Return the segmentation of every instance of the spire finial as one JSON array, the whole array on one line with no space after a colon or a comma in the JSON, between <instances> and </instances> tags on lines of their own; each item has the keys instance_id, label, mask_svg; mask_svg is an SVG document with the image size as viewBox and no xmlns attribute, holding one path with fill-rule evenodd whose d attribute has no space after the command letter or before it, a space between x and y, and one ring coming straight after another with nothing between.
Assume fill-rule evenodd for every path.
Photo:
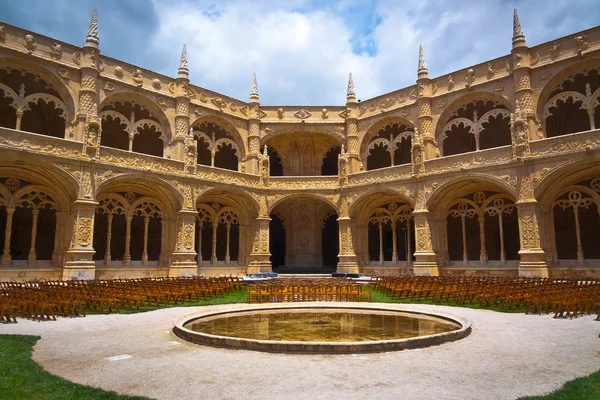
<instances>
[{"instance_id":1,"label":"spire finial","mask_svg":"<svg viewBox=\"0 0 600 400\"><path fill-rule=\"evenodd\" d=\"M256 75L257 74L253 73L253 77L251 86L250 95L250 101L254 102L258 102L259 100L259 96L257 84Z\"/></svg>"},{"instance_id":2,"label":"spire finial","mask_svg":"<svg viewBox=\"0 0 600 400\"><path fill-rule=\"evenodd\" d=\"M513 45L522 42L522 44L525 44L525 37L523 33L521 25L516 7L514 10L513 25L513 37L512 39Z\"/></svg>"},{"instance_id":3,"label":"spire finial","mask_svg":"<svg viewBox=\"0 0 600 400\"><path fill-rule=\"evenodd\" d=\"M99 42L98 30L97 9L94 9L93 12L88 32L86 38L85 43L86 45L90 45L98 48Z\"/></svg>"},{"instance_id":4,"label":"spire finial","mask_svg":"<svg viewBox=\"0 0 600 400\"><path fill-rule=\"evenodd\" d=\"M184 43L182 50L180 62L178 70L178 75L184 75L185 78L189 73L187 57L187 53L186 46Z\"/></svg>"},{"instance_id":5,"label":"spire finial","mask_svg":"<svg viewBox=\"0 0 600 400\"><path fill-rule=\"evenodd\" d=\"M423 47L424 46L420 45L419 50L418 73L423 71L428 72L428 68L427 67L425 58L424 53Z\"/></svg>"},{"instance_id":6,"label":"spire finial","mask_svg":"<svg viewBox=\"0 0 600 400\"><path fill-rule=\"evenodd\" d=\"M347 91L347 101L352 101L356 100L356 96L354 84L352 74L351 72L349 75Z\"/></svg>"}]
</instances>

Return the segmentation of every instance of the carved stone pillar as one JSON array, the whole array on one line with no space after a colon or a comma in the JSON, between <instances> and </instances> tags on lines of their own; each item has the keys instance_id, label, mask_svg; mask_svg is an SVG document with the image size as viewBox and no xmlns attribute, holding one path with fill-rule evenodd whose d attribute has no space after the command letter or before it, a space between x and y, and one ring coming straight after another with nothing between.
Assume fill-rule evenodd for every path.
<instances>
[{"instance_id":1,"label":"carved stone pillar","mask_svg":"<svg viewBox=\"0 0 600 400\"><path fill-rule=\"evenodd\" d=\"M355 243L354 239L356 231L355 221L349 217L338 217L339 228L340 252L338 256L339 261L337 267L337 272L350 273L359 273L360 269L359 265L358 258L355 252Z\"/></svg>"},{"instance_id":2,"label":"carved stone pillar","mask_svg":"<svg viewBox=\"0 0 600 400\"><path fill-rule=\"evenodd\" d=\"M177 234L176 249L172 256L172 263L169 269L169 276L175 277L180 276L197 275L197 265L195 260L196 252L194 248L195 238L195 219L197 214L197 210L183 210L179 212L177 220Z\"/></svg>"},{"instance_id":3,"label":"carved stone pillar","mask_svg":"<svg viewBox=\"0 0 600 400\"><path fill-rule=\"evenodd\" d=\"M529 51L526 42L516 10L515 9L514 18L511 58L515 91L515 100L519 105L519 107L527 117L527 123L528 139L533 140L538 139L538 120L533 102L533 94L530 75L531 64L537 62L537 55Z\"/></svg>"},{"instance_id":4,"label":"carved stone pillar","mask_svg":"<svg viewBox=\"0 0 600 400\"><path fill-rule=\"evenodd\" d=\"M265 216L259 216L254 221L254 233L252 247L252 251L250 254L250 262L247 268L247 273L271 272L272 270L270 259L271 254L269 248L269 224L272 218Z\"/></svg>"},{"instance_id":5,"label":"carved stone pillar","mask_svg":"<svg viewBox=\"0 0 600 400\"><path fill-rule=\"evenodd\" d=\"M249 117L248 124L248 146L249 152L246 161L246 173L257 175L260 173L259 163L260 151L260 119L252 111L252 115ZM257 104L253 106L251 103L251 110L258 106Z\"/></svg>"},{"instance_id":6,"label":"carved stone pillar","mask_svg":"<svg viewBox=\"0 0 600 400\"><path fill-rule=\"evenodd\" d=\"M80 279L95 279L95 264L92 258L95 253L93 245L94 224L96 201L85 199L77 199L73 205L73 216L72 237L70 246L66 253L66 261L62 275L63 280Z\"/></svg>"},{"instance_id":7,"label":"carved stone pillar","mask_svg":"<svg viewBox=\"0 0 600 400\"><path fill-rule=\"evenodd\" d=\"M36 246L37 228L37 224L39 213L39 209L32 209L32 228L31 233L30 248L28 256L28 265L34 265L36 261L36 252L35 250Z\"/></svg>"},{"instance_id":8,"label":"carved stone pillar","mask_svg":"<svg viewBox=\"0 0 600 400\"><path fill-rule=\"evenodd\" d=\"M358 132L358 122L357 124L358 107L352 74L350 74L349 77L347 91L347 98L345 115L346 119L346 142L348 158L348 173L355 173L360 171L361 165Z\"/></svg>"},{"instance_id":9,"label":"carved stone pillar","mask_svg":"<svg viewBox=\"0 0 600 400\"><path fill-rule=\"evenodd\" d=\"M422 145L425 159L432 159L436 157L436 145L435 143L431 103L431 99L434 91L434 88L428 74L428 71L422 46L420 46L419 53L417 88L416 95L417 93L418 119L418 130L415 128L415 138L417 142ZM422 158L415 158L415 154L413 154L413 164L417 174L421 168Z\"/></svg>"},{"instance_id":10,"label":"carved stone pillar","mask_svg":"<svg viewBox=\"0 0 600 400\"><path fill-rule=\"evenodd\" d=\"M519 251L520 258L519 267L519 276L532 277L547 277L549 276L545 252L541 247L540 238L540 230L538 221L539 215L539 204L534 200L525 200L517 203L521 247Z\"/></svg>"},{"instance_id":11,"label":"carved stone pillar","mask_svg":"<svg viewBox=\"0 0 600 400\"><path fill-rule=\"evenodd\" d=\"M176 77L174 88L176 99L175 133L170 145L171 149L171 157L178 160L185 161L186 154L185 141L189 133L190 127L190 99L188 95L189 79L189 73L187 63L187 54L185 45L184 45L178 70L177 79Z\"/></svg>"},{"instance_id":12,"label":"carved stone pillar","mask_svg":"<svg viewBox=\"0 0 600 400\"><path fill-rule=\"evenodd\" d=\"M12 226L12 221L15 209L16 208L6 208L7 216L7 220L5 229L5 233L4 248L1 260L1 265L8 265L11 263L10 246L11 242Z\"/></svg>"},{"instance_id":13,"label":"carved stone pillar","mask_svg":"<svg viewBox=\"0 0 600 400\"><path fill-rule=\"evenodd\" d=\"M413 271L415 275L435 276L439 276L439 270L437 261L437 257L433 249L432 232L435 219L431 212L424 209L421 209L413 211L413 216L415 223L416 249L414 254L415 258L413 266Z\"/></svg>"}]
</instances>

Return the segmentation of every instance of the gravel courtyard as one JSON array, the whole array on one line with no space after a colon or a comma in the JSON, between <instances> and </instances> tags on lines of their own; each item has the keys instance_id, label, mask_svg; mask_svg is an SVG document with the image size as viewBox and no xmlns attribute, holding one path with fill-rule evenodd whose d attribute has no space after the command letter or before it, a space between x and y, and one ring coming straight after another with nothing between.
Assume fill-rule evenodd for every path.
<instances>
[{"instance_id":1,"label":"gravel courtyard","mask_svg":"<svg viewBox=\"0 0 600 400\"><path fill-rule=\"evenodd\" d=\"M572 379L590 374L600 368L600 323L590 316L572 320L533 315L497 313L492 311L440 306L377 304L383 308L432 312L441 311L473 320L473 331L468 337L459 341L423 349L384 353L352 355L301 355L275 354L213 348L188 343L172 334L173 319L198 310L202 307L171 308L131 315L94 315L83 318L60 318L55 322L36 322L21 320L16 324L0 324L0 334L26 334L42 336L34 349L33 358L49 372L75 382L133 395L141 395L157 399L331 399L354 398L387 399L514 399L520 396L546 394ZM249 305L237 304L210 307L215 310L238 309Z\"/></svg>"}]
</instances>

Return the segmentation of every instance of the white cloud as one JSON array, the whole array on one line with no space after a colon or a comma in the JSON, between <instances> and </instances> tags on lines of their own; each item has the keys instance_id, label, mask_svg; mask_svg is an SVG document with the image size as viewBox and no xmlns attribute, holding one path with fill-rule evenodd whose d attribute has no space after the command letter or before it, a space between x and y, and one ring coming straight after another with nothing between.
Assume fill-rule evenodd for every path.
<instances>
[{"instance_id":1,"label":"white cloud","mask_svg":"<svg viewBox=\"0 0 600 400\"><path fill-rule=\"evenodd\" d=\"M191 80L197 85L243 100L247 100L252 73L257 72L262 104L344 104L348 72L353 73L359 98L366 99L415 83L419 43L423 43L431 76L437 76L509 53L512 33L512 2L490 2L425 0L418 2L344 0L314 7L309 1L279 2L241 0L215 4L182 0L176 3L153 0L159 26L150 43L153 52L168 60L169 69L160 72L173 76L176 72L182 44L187 43ZM523 28L531 45L594 26L598 17L592 0L573 2L557 0L550 6L543 0L518 2ZM365 27L353 26L358 16L350 13L371 13L379 22L370 32L361 32ZM376 52L353 51L353 39L355 44L370 43Z\"/></svg>"}]
</instances>

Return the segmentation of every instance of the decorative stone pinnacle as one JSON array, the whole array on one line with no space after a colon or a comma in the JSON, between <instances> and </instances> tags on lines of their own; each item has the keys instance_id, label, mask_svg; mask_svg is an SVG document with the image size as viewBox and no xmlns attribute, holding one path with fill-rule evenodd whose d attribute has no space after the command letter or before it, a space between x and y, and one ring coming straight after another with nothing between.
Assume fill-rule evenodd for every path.
<instances>
[{"instance_id":1,"label":"decorative stone pinnacle","mask_svg":"<svg viewBox=\"0 0 600 400\"><path fill-rule=\"evenodd\" d=\"M254 72L253 76L250 93L250 101L254 102L258 102L259 100L259 96L257 84L256 75Z\"/></svg>"},{"instance_id":2,"label":"decorative stone pinnacle","mask_svg":"<svg viewBox=\"0 0 600 400\"><path fill-rule=\"evenodd\" d=\"M97 9L94 9L93 12L88 32L86 37L85 44L87 45L91 45L95 47L99 46L98 26L97 13Z\"/></svg>"},{"instance_id":3,"label":"decorative stone pinnacle","mask_svg":"<svg viewBox=\"0 0 600 400\"><path fill-rule=\"evenodd\" d=\"M513 25L513 36L512 41L514 46L516 43L523 42L524 45L525 43L525 37L523 33L521 25L518 14L516 7L514 10Z\"/></svg>"},{"instance_id":4,"label":"decorative stone pinnacle","mask_svg":"<svg viewBox=\"0 0 600 400\"><path fill-rule=\"evenodd\" d=\"M428 71L424 54L423 47L424 46L420 45L419 50L418 73L419 72L428 72Z\"/></svg>"},{"instance_id":5,"label":"decorative stone pinnacle","mask_svg":"<svg viewBox=\"0 0 600 400\"><path fill-rule=\"evenodd\" d=\"M184 43L182 50L180 62L178 70L178 78L188 78L189 72L188 66L187 55L186 45Z\"/></svg>"},{"instance_id":6,"label":"decorative stone pinnacle","mask_svg":"<svg viewBox=\"0 0 600 400\"><path fill-rule=\"evenodd\" d=\"M355 89L352 74L351 72L349 75L347 91L347 100L355 100L356 98Z\"/></svg>"}]
</instances>

